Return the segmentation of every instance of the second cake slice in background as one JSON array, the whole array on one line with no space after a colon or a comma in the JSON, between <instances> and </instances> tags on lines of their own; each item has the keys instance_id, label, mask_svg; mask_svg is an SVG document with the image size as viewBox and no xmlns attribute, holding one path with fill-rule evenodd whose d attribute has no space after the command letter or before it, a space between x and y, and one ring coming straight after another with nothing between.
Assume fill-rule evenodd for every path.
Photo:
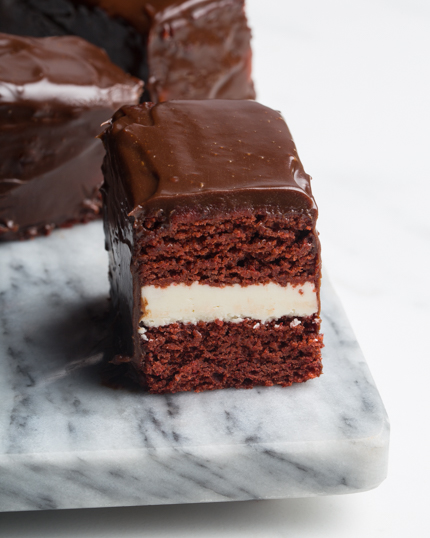
<instances>
[{"instance_id":1,"label":"second cake slice in background","mask_svg":"<svg viewBox=\"0 0 430 538\"><path fill-rule=\"evenodd\" d=\"M0 31L38 37L58 35L77 35L106 50L111 60L127 72L143 80L149 92L146 97L155 102L173 99L197 99L214 98L235 99L256 98L251 77L251 33L247 23L244 0L58 0L50 2L43 0L0 0Z\"/></svg>"},{"instance_id":2,"label":"second cake slice in background","mask_svg":"<svg viewBox=\"0 0 430 538\"><path fill-rule=\"evenodd\" d=\"M101 166L104 153L103 146L96 137L101 131L101 123L109 119L121 105L138 103L143 87L141 81L127 74L110 62L105 52L82 39L75 37L27 38L0 33L0 240L25 239L48 233L54 228L91 220L99 216L101 208L99 188L102 181Z\"/></svg>"}]
</instances>

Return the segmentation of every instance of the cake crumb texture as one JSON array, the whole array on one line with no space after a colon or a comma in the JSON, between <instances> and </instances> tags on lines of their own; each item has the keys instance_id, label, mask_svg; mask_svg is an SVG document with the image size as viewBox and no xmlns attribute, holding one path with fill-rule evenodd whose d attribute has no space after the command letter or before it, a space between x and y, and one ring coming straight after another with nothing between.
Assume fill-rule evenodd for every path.
<instances>
[{"instance_id":1,"label":"cake crumb texture","mask_svg":"<svg viewBox=\"0 0 430 538\"><path fill-rule=\"evenodd\" d=\"M317 280L320 272L317 239L313 229L312 219L308 214L290 212L289 216L267 212L254 213L250 210L242 210L215 218L194 220L187 214L172 218L168 225L160 218L146 218L141 229L136 230L138 249L136 253L136 261L141 286L152 285L163 287L173 283L185 283L190 284L195 281L212 286L262 284L273 282L285 286L289 283L294 285Z\"/></svg>"},{"instance_id":2,"label":"cake crumb texture","mask_svg":"<svg viewBox=\"0 0 430 538\"><path fill-rule=\"evenodd\" d=\"M145 335L145 354L139 357L133 365L139 382L147 387L150 393L172 393L184 391L200 391L227 388L248 388L273 385L288 386L295 382L302 382L319 376L322 372L321 355L322 337L319 333L320 319L316 316L300 318L301 323L291 326L291 318L286 317L266 324L256 324L254 320L244 320L238 323L216 321L211 323L183 324L176 323L155 328L147 328Z\"/></svg>"}]
</instances>

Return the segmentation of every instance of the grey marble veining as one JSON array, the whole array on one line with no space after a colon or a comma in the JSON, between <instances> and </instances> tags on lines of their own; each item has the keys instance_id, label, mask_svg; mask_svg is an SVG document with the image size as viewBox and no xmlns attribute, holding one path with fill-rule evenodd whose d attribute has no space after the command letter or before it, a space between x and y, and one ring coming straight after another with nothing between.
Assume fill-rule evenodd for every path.
<instances>
[{"instance_id":1,"label":"grey marble veining","mask_svg":"<svg viewBox=\"0 0 430 538\"><path fill-rule=\"evenodd\" d=\"M286 388L276 387L161 396L108 388L101 383L100 351L108 336L106 312L108 308L107 260L101 223L91 223L29 242L0 244L0 507L1 511L178 503L291 497L351 493L375 487L386 477L389 429L385 410L366 364L336 296L325 280L322 291L324 347L324 373L321 378Z\"/></svg>"}]
</instances>

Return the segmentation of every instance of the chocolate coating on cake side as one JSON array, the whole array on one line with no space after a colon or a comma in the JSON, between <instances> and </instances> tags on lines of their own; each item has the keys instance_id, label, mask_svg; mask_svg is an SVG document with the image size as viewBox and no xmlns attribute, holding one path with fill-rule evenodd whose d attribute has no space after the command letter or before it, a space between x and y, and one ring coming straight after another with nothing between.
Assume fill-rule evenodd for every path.
<instances>
[{"instance_id":1,"label":"chocolate coating on cake side","mask_svg":"<svg viewBox=\"0 0 430 538\"><path fill-rule=\"evenodd\" d=\"M129 213L139 219L162 212L166 215L183 208L203 216L236 209L270 207L272 212L307 211L316 218L316 205L311 192L310 176L305 173L286 123L279 113L253 101L208 100L204 101L174 101L153 105L149 103L132 107L124 107L115 114L111 124L102 136L108 153L114 153L116 171L123 179L128 196Z\"/></svg>"},{"instance_id":2,"label":"chocolate coating on cake side","mask_svg":"<svg viewBox=\"0 0 430 538\"><path fill-rule=\"evenodd\" d=\"M29 38L0 34L0 240L23 238L49 232L53 227L91 220L100 214L100 196L98 191L102 178L100 169L104 151L96 137L100 132L102 123L108 119L117 108L126 103L138 103L142 88L142 82L126 74L109 60L105 52L79 38L73 37Z\"/></svg>"}]
</instances>

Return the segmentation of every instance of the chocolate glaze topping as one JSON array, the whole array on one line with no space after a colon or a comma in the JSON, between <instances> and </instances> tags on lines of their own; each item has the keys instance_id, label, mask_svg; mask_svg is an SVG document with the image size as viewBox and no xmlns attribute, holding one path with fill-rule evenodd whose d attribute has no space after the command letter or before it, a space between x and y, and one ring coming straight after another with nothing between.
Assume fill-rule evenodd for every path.
<instances>
[{"instance_id":1,"label":"chocolate glaze topping","mask_svg":"<svg viewBox=\"0 0 430 538\"><path fill-rule=\"evenodd\" d=\"M121 104L138 102L142 89L142 82L126 74L111 62L105 52L77 37L29 38L0 34L0 240L37 235L67 222L87 220L100 211L98 188L102 180L100 169L104 149L96 138L102 125Z\"/></svg>"},{"instance_id":2,"label":"chocolate glaze topping","mask_svg":"<svg viewBox=\"0 0 430 538\"><path fill-rule=\"evenodd\" d=\"M253 101L212 100L208 101L172 101L155 105L148 103L138 106L124 107L115 114L111 124L102 136L109 153L115 157L114 167L123 179L128 196L129 214L138 218L161 212L168 213L183 207L204 214L237 208L271 207L280 211L309 210L316 218L316 205L311 193L310 178L304 171L294 143L285 121L279 113Z\"/></svg>"}]
</instances>

